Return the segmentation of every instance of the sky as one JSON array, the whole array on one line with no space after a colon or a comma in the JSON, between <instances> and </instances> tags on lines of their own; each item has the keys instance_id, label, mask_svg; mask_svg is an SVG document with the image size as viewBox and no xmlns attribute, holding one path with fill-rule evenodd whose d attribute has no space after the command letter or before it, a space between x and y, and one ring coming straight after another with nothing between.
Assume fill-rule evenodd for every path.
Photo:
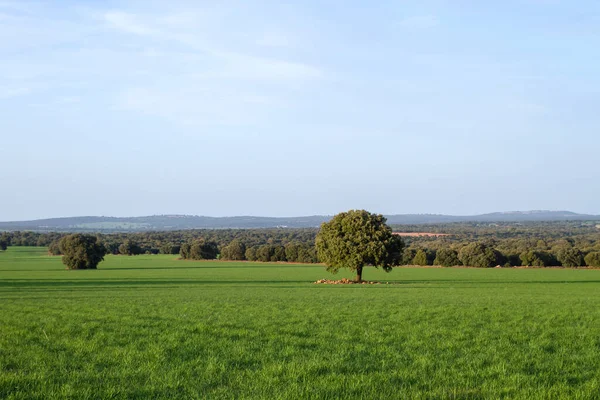
<instances>
[{"instance_id":1,"label":"sky","mask_svg":"<svg viewBox=\"0 0 600 400\"><path fill-rule=\"evenodd\" d=\"M0 221L83 215L132 216L163 214L293 216L337 213L353 208L386 214L431 213L466 215L498 211L548 209L600 214L600 50L600 1L524 0L488 1L445 0L393 1L321 0L271 1L198 1L0 0L0 157L3 167L0 189Z\"/></svg>"}]
</instances>

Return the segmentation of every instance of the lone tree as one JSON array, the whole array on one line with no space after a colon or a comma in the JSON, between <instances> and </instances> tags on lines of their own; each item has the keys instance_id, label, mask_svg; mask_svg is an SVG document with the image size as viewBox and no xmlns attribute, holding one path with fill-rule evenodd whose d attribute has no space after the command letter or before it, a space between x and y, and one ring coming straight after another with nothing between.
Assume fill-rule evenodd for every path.
<instances>
[{"instance_id":1,"label":"lone tree","mask_svg":"<svg viewBox=\"0 0 600 400\"><path fill-rule=\"evenodd\" d=\"M386 219L382 215L370 213L364 210L352 210L335 215L329 222L322 224L316 239L316 246L318 258L325 263L328 271L336 274L340 268L345 268L356 272L356 281L361 283L363 268L367 266L381 267L387 272L391 271L393 265L399 265L401 260L403 243L399 236L393 235L392 230L386 223Z\"/></svg>"},{"instance_id":2,"label":"lone tree","mask_svg":"<svg viewBox=\"0 0 600 400\"><path fill-rule=\"evenodd\" d=\"M63 237L60 241L60 250L63 254L62 261L69 269L96 269L98 264L104 260L104 256L107 252L105 246L98 242L95 236L79 234L73 234Z\"/></svg>"}]
</instances>

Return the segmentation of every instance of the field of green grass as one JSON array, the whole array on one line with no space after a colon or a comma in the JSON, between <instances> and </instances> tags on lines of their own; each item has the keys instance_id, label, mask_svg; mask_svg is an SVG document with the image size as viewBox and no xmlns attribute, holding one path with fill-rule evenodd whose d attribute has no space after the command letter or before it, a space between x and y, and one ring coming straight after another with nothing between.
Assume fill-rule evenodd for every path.
<instances>
[{"instance_id":1,"label":"field of green grass","mask_svg":"<svg viewBox=\"0 0 600 400\"><path fill-rule=\"evenodd\" d=\"M388 285L315 285L310 282L330 276L322 266L225 262L177 261L174 256L108 256L96 271L66 271L59 257L48 257L43 249L11 247L0 255L0 399L112 398L117 399L181 398L236 399L329 399L456 398L585 399L600 398L600 270L524 269L479 269L399 268L388 274L368 267L364 279L390 281ZM337 277L352 277L341 272Z\"/></svg>"}]
</instances>

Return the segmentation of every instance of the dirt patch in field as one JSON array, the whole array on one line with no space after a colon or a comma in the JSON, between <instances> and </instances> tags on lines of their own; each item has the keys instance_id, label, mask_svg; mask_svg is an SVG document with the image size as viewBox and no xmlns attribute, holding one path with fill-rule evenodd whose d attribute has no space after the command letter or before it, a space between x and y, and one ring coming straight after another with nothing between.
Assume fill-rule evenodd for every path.
<instances>
[{"instance_id":1,"label":"dirt patch in field","mask_svg":"<svg viewBox=\"0 0 600 400\"><path fill-rule=\"evenodd\" d=\"M393 232L394 236L395 235L406 237L436 237L451 236L448 234L438 233L426 232Z\"/></svg>"},{"instance_id":2,"label":"dirt patch in field","mask_svg":"<svg viewBox=\"0 0 600 400\"><path fill-rule=\"evenodd\" d=\"M314 284L329 284L333 285L348 284L359 284L366 285L381 284L381 282L373 281L365 281L357 282L353 280L342 278L341 280L337 280L321 279L314 282Z\"/></svg>"}]
</instances>

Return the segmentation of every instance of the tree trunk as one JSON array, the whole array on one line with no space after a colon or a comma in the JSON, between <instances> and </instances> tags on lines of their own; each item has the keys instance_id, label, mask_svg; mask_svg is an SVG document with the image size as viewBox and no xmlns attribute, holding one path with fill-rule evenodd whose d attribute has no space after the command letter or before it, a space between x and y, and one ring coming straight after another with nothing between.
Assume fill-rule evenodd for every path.
<instances>
[{"instance_id":1,"label":"tree trunk","mask_svg":"<svg viewBox=\"0 0 600 400\"><path fill-rule=\"evenodd\" d=\"M357 268L356 273L356 282L362 282L362 273L363 267L361 266Z\"/></svg>"}]
</instances>

